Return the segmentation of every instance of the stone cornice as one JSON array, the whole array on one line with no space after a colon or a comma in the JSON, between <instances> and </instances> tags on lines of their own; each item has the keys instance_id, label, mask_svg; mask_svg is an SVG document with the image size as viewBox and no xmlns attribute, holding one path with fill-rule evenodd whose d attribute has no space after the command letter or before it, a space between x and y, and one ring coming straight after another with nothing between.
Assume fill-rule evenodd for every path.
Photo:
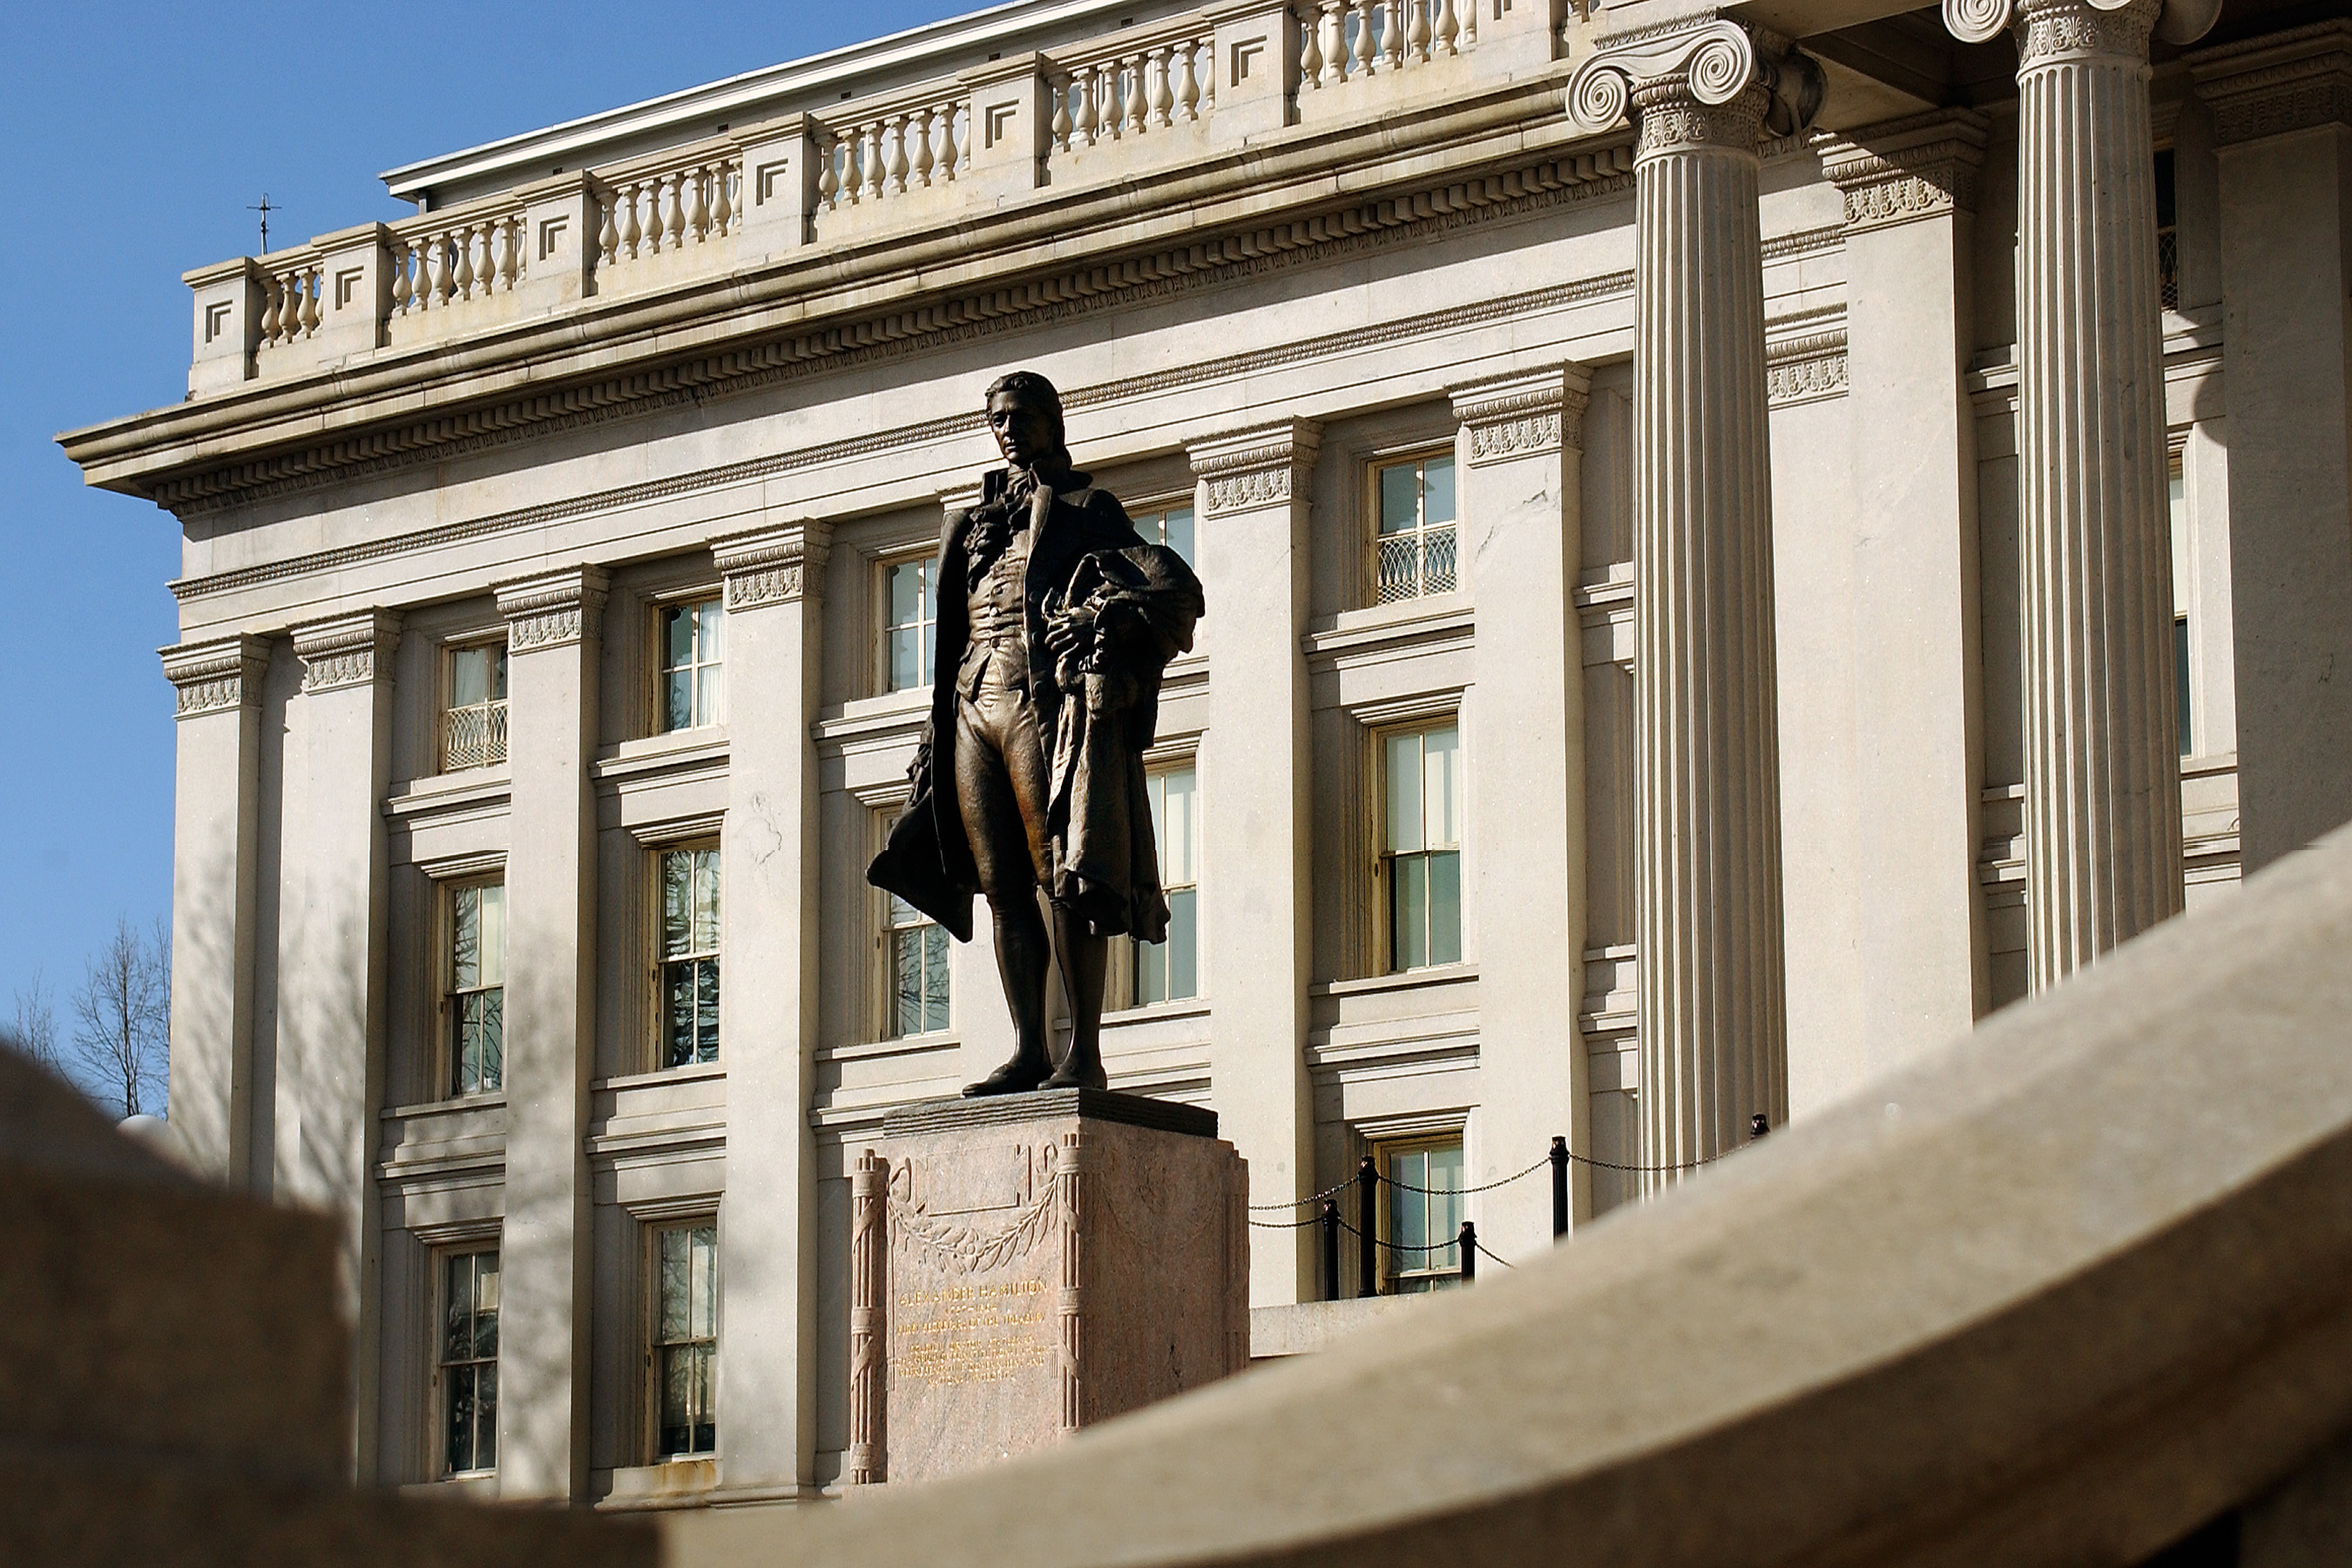
<instances>
[{"instance_id":1,"label":"stone cornice","mask_svg":"<svg viewBox=\"0 0 2352 1568\"><path fill-rule=\"evenodd\" d=\"M1191 465L1203 486L1203 511L1209 515L1287 505L1294 497L1296 476L1310 467L1319 447L1320 426L1313 421L1292 418L1201 438L1187 444Z\"/></svg>"},{"instance_id":2,"label":"stone cornice","mask_svg":"<svg viewBox=\"0 0 2352 1568\"><path fill-rule=\"evenodd\" d=\"M398 642L402 620L399 613L377 610L295 628L291 636L295 650L303 666L300 691L305 694L369 684L389 675L389 660Z\"/></svg>"},{"instance_id":3,"label":"stone cornice","mask_svg":"<svg viewBox=\"0 0 2352 1568\"><path fill-rule=\"evenodd\" d=\"M1468 461L1472 466L1559 450L1564 446L1581 449L1581 420L1590 399L1590 372L1581 365L1572 363L1538 373L1489 379L1453 389L1450 394L1457 419L1468 435Z\"/></svg>"},{"instance_id":4,"label":"stone cornice","mask_svg":"<svg viewBox=\"0 0 2352 1568\"><path fill-rule=\"evenodd\" d=\"M800 600L818 582L830 552L832 531L830 524L812 519L734 535L711 542L714 562L724 578L726 607L730 614L763 605Z\"/></svg>"},{"instance_id":5,"label":"stone cornice","mask_svg":"<svg viewBox=\"0 0 2352 1568\"><path fill-rule=\"evenodd\" d=\"M2191 54L2188 58L2199 95L2212 110L2217 144L2226 145L2326 124L2352 124L2352 20L2331 20Z\"/></svg>"},{"instance_id":6,"label":"stone cornice","mask_svg":"<svg viewBox=\"0 0 2352 1568\"><path fill-rule=\"evenodd\" d=\"M1330 201L1331 169L1380 144L1392 159L1394 129L1373 125L1160 174L1198 187L1141 219L1135 188L1045 193L994 216L794 253L657 295L623 297L414 353L386 352L299 382L249 384L233 395L152 412L68 436L64 445L94 483L147 496L178 513L329 483L907 353L929 354L996 332L1025 333L1071 314L1115 309L1283 266L1328 260L1630 188L1631 151L1622 139L1578 139L1567 125L1531 126L1530 112L1565 69L1485 93L1415 122L1414 135L1439 138L1454 166L1432 166L1422 185ZM1080 266L1066 260L1078 240L1101 246ZM530 363L529 390L515 389L511 372Z\"/></svg>"},{"instance_id":7,"label":"stone cornice","mask_svg":"<svg viewBox=\"0 0 2352 1568\"><path fill-rule=\"evenodd\" d=\"M258 700L260 683L269 661L269 647L267 639L247 634L212 641L171 646L159 650L166 678L176 687L176 716L184 719L209 712L254 705Z\"/></svg>"},{"instance_id":8,"label":"stone cornice","mask_svg":"<svg viewBox=\"0 0 2352 1568\"><path fill-rule=\"evenodd\" d=\"M597 628L609 582L606 574L599 568L585 566L563 572L496 585L495 592L499 613L509 624L509 648L512 653L577 644L593 637Z\"/></svg>"},{"instance_id":9,"label":"stone cornice","mask_svg":"<svg viewBox=\"0 0 2352 1568\"><path fill-rule=\"evenodd\" d=\"M1984 115L1963 109L1938 110L1822 139L1818 147L1825 176L1842 190L1848 230L1860 231L1959 212L1974 212L1978 174L1983 164L1990 121Z\"/></svg>"}]
</instances>

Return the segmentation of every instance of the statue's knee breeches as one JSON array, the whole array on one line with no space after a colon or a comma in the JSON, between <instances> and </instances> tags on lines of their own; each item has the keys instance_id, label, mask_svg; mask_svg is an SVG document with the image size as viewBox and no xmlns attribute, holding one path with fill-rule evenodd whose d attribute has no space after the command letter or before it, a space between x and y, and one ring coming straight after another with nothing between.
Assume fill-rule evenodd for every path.
<instances>
[{"instance_id":1,"label":"statue's knee breeches","mask_svg":"<svg viewBox=\"0 0 2352 1568\"><path fill-rule=\"evenodd\" d=\"M979 693L960 699L954 759L956 798L982 890L992 905L1034 898L1035 889L1045 880L1050 862L1047 845L1048 778L1034 706L1024 692L986 685Z\"/></svg>"}]
</instances>

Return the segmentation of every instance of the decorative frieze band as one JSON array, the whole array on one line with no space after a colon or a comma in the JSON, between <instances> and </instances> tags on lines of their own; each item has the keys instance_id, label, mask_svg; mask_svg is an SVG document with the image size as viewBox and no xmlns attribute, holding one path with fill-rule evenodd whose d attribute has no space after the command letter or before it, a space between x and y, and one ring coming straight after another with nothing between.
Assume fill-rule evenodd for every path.
<instances>
[{"instance_id":1,"label":"decorative frieze band","mask_svg":"<svg viewBox=\"0 0 2352 1568\"><path fill-rule=\"evenodd\" d=\"M1190 458L1195 474L1204 482L1203 510L1207 515L1262 509L1290 503L1297 476L1312 464L1319 443L1320 426L1304 419L1288 419L1205 439L1190 447Z\"/></svg>"},{"instance_id":2,"label":"decorative frieze band","mask_svg":"<svg viewBox=\"0 0 2352 1568\"><path fill-rule=\"evenodd\" d=\"M1767 363L1768 405L1774 406L1815 401L1844 395L1849 387L1848 339L1844 330L1816 333L1768 345Z\"/></svg>"},{"instance_id":3,"label":"decorative frieze band","mask_svg":"<svg viewBox=\"0 0 2352 1568\"><path fill-rule=\"evenodd\" d=\"M1823 143L1820 151L1824 174L1843 194L1846 227L1860 231L1975 209L1978 174L1983 164L1990 127L1988 117L1966 109L1933 112L1861 130Z\"/></svg>"},{"instance_id":4,"label":"decorative frieze band","mask_svg":"<svg viewBox=\"0 0 2352 1568\"><path fill-rule=\"evenodd\" d=\"M2222 47L2189 57L2199 96L2212 110L2216 144L2225 145L2330 124L2352 124L2352 21L2332 20Z\"/></svg>"},{"instance_id":5,"label":"decorative frieze band","mask_svg":"<svg viewBox=\"0 0 2352 1568\"><path fill-rule=\"evenodd\" d=\"M607 574L596 567L583 567L565 572L498 585L495 591L500 614L509 621L509 651L520 652L581 643L596 632L608 585Z\"/></svg>"},{"instance_id":6,"label":"decorative frieze band","mask_svg":"<svg viewBox=\"0 0 2352 1568\"><path fill-rule=\"evenodd\" d=\"M183 719L218 710L236 709L257 701L260 684L268 664L269 651L266 638L242 635L210 642L175 645L160 650L165 674L177 689L176 715Z\"/></svg>"},{"instance_id":7,"label":"decorative frieze band","mask_svg":"<svg viewBox=\"0 0 2352 1568\"><path fill-rule=\"evenodd\" d=\"M1451 394L1456 416L1468 437L1468 462L1473 466L1570 447L1581 448L1581 420L1589 401L1590 374L1582 365L1572 364L1538 373L1495 379L1455 389Z\"/></svg>"},{"instance_id":8,"label":"decorative frieze band","mask_svg":"<svg viewBox=\"0 0 2352 1568\"><path fill-rule=\"evenodd\" d=\"M294 648L303 666L300 691L305 694L368 684L389 675L389 662L398 640L401 618L395 612L375 611L296 629L293 634Z\"/></svg>"},{"instance_id":9,"label":"decorative frieze band","mask_svg":"<svg viewBox=\"0 0 2352 1568\"><path fill-rule=\"evenodd\" d=\"M716 564L725 579L725 605L730 613L803 598L812 583L819 582L830 552L831 527L823 521L803 521L716 541L711 546Z\"/></svg>"},{"instance_id":10,"label":"decorative frieze band","mask_svg":"<svg viewBox=\"0 0 2352 1568\"><path fill-rule=\"evenodd\" d=\"M1805 129L1819 110L1826 87L1820 66L1780 37L1760 27L1704 16L1606 37L1570 79L1566 101L1571 118L1586 131L1605 131L1631 112L1637 123L1640 153L1709 146L1753 150L1761 133L1788 137Z\"/></svg>"}]
</instances>

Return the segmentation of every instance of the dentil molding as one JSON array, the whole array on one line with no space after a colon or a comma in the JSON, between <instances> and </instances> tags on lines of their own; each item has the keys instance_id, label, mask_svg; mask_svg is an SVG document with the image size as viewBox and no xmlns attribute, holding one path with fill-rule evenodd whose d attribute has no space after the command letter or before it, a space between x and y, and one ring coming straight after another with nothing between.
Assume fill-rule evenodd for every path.
<instances>
[{"instance_id":1,"label":"dentil molding","mask_svg":"<svg viewBox=\"0 0 2352 1568\"><path fill-rule=\"evenodd\" d=\"M303 666L300 691L305 694L370 684L389 672L389 661L398 639L402 617L395 612L373 611L294 629L294 648Z\"/></svg>"},{"instance_id":2,"label":"dentil molding","mask_svg":"<svg viewBox=\"0 0 2352 1568\"><path fill-rule=\"evenodd\" d=\"M1320 426L1313 421L1292 418L1203 439L1189 446L1189 457L1195 474L1204 484L1203 511L1209 515L1289 504L1296 488L1296 476L1312 463L1319 446Z\"/></svg>"},{"instance_id":3,"label":"dentil molding","mask_svg":"<svg viewBox=\"0 0 2352 1568\"><path fill-rule=\"evenodd\" d=\"M164 672L176 689L176 717L184 719L218 710L232 710L257 703L270 652L266 638L242 635L210 642L175 645L160 650Z\"/></svg>"},{"instance_id":4,"label":"dentil molding","mask_svg":"<svg viewBox=\"0 0 2352 1568\"><path fill-rule=\"evenodd\" d=\"M583 567L565 572L497 585L494 590L500 615L509 621L509 652L522 652L581 643L596 630L610 581L601 568Z\"/></svg>"},{"instance_id":5,"label":"dentil molding","mask_svg":"<svg viewBox=\"0 0 2352 1568\"><path fill-rule=\"evenodd\" d=\"M2327 124L2352 124L2352 21L2331 20L2201 52L2188 57L2199 96L2212 110L2217 144L2226 145Z\"/></svg>"},{"instance_id":6,"label":"dentil molding","mask_svg":"<svg viewBox=\"0 0 2352 1568\"><path fill-rule=\"evenodd\" d=\"M1559 450L1564 447L1581 448L1581 421L1590 398L1590 373L1583 365L1571 363L1542 372L1492 379L1453 389L1451 395L1456 416L1468 437L1468 461L1472 466Z\"/></svg>"},{"instance_id":7,"label":"dentil molding","mask_svg":"<svg viewBox=\"0 0 2352 1568\"><path fill-rule=\"evenodd\" d=\"M1819 151L1825 177L1841 188L1848 231L1857 232L1975 209L1978 174L1983 163L1990 128L1989 118L1970 110L1948 110L1916 116L1821 140Z\"/></svg>"},{"instance_id":8,"label":"dentil molding","mask_svg":"<svg viewBox=\"0 0 2352 1568\"><path fill-rule=\"evenodd\" d=\"M829 557L832 530L828 523L811 520L744 533L712 542L713 558L724 579L726 607L730 613L803 599L812 582L818 581Z\"/></svg>"},{"instance_id":9,"label":"dentil molding","mask_svg":"<svg viewBox=\"0 0 2352 1568\"><path fill-rule=\"evenodd\" d=\"M1601 39L1596 51L1570 77L1567 91L1568 112L1579 126L1592 132L1606 130L1632 113L1637 122L1641 153L1712 146L1753 149L1760 133L1789 137L1807 128L1821 106L1826 84L1820 66L1775 33L1727 19L1701 16Z\"/></svg>"}]
</instances>

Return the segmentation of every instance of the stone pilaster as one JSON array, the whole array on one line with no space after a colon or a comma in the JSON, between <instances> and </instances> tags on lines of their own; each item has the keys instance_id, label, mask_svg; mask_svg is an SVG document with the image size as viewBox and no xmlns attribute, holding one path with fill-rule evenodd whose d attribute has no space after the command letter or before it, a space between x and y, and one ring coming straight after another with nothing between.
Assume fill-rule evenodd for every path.
<instances>
[{"instance_id":1,"label":"stone pilaster","mask_svg":"<svg viewBox=\"0 0 2352 1568\"><path fill-rule=\"evenodd\" d=\"M744 718L730 726L729 804L722 834L720 1060L728 1075L728 1172L721 1223L720 1489L731 1501L792 1498L814 1486L817 1178L810 1112L818 1026L819 789L813 732L821 676L822 586L831 532L824 522L797 521L717 541L712 552L725 581L729 711Z\"/></svg>"},{"instance_id":2,"label":"stone pilaster","mask_svg":"<svg viewBox=\"0 0 2352 1568\"><path fill-rule=\"evenodd\" d=\"M1988 138L1988 121L1972 110L1951 109L1853 131L1821 149L1824 172L1843 195L1848 268L1846 343L1857 515L1881 522L1854 531L1852 584L1854 647L1868 651L1854 666L1855 795L1860 832L1856 921L1863 984L1856 1046L1864 1075L1881 1073L1967 1030L1989 1002L1989 971L1978 873L1981 777L1975 414L1963 383L1975 336L1969 310L1975 187Z\"/></svg>"},{"instance_id":3,"label":"stone pilaster","mask_svg":"<svg viewBox=\"0 0 2352 1568\"><path fill-rule=\"evenodd\" d=\"M2019 50L2018 416L2025 686L2027 888L2031 984L2039 991L2181 909L2183 889L2167 473L2147 49L2161 0L2023 0L2012 13ZM1986 37L2013 18L2008 0L1947 0L1946 19L1962 37Z\"/></svg>"},{"instance_id":4,"label":"stone pilaster","mask_svg":"<svg viewBox=\"0 0 2352 1568\"><path fill-rule=\"evenodd\" d=\"M1821 100L1820 71L1778 39L1727 21L1700 19L1604 42L1570 79L1570 104L1579 121L1598 129L1630 110L1636 124L1635 533L1636 930L1644 1163L1675 1166L1708 1158L1745 1142L1753 1112L1783 1121L1787 1097L1785 977L1767 391L1756 145L1761 132L1801 130Z\"/></svg>"},{"instance_id":5,"label":"stone pilaster","mask_svg":"<svg viewBox=\"0 0 2352 1568\"><path fill-rule=\"evenodd\" d=\"M1473 885L1480 970L1480 1079L1498 1089L1481 1102L1471 1184L1510 1176L1564 1132L1574 1152L1590 1152L1589 1089L1581 1036L1559 1026L1577 1016L1587 915L1581 634L1571 595L1580 570L1581 426L1591 378L1580 364L1456 387L1452 399L1462 428L1459 510L1479 620L1472 683L1460 713L1465 744L1487 810L1471 816ZM1504 1185L1478 1199L1479 1233L1507 1257L1524 1257L1551 1244L1549 1184L1530 1181ZM1579 1165L1577 1211L1590 1214L1588 1168Z\"/></svg>"},{"instance_id":6,"label":"stone pilaster","mask_svg":"<svg viewBox=\"0 0 2352 1568\"><path fill-rule=\"evenodd\" d=\"M383 1009L386 984L387 842L380 805L388 787L392 661L401 626L397 615L370 612L295 629L292 644L302 667L300 693L290 706L284 784L286 800L278 952L279 997L271 1182L277 1197L331 1212L346 1231L344 1300L360 1346L377 1343L377 1223L371 1171L382 1092ZM364 1374L354 1384L358 1475L373 1474L376 1388Z\"/></svg>"},{"instance_id":7,"label":"stone pilaster","mask_svg":"<svg viewBox=\"0 0 2352 1568\"><path fill-rule=\"evenodd\" d=\"M1195 644L1210 664L1210 718L1198 757L1202 837L1208 849L1202 873L1202 993L1215 1003L1211 1089L1225 1133L1249 1164L1253 1204L1289 1202L1313 1191L1313 1112L1304 1056L1312 928L1308 700L1303 647L1309 574L1307 476L1318 447L1319 427L1304 420L1287 420L1194 441L1200 571L1212 602ZM1287 1304L1314 1295L1309 1230L1253 1229L1250 1274L1254 1305Z\"/></svg>"},{"instance_id":8,"label":"stone pilaster","mask_svg":"<svg viewBox=\"0 0 2352 1568\"><path fill-rule=\"evenodd\" d=\"M177 689L169 1126L184 1161L214 1180L242 1187L252 1182L254 952L260 687L270 658L268 641L249 635L162 649L164 671Z\"/></svg>"},{"instance_id":9,"label":"stone pilaster","mask_svg":"<svg viewBox=\"0 0 2352 1568\"><path fill-rule=\"evenodd\" d=\"M604 574L588 566L499 586L498 604L509 626L509 759L511 791L508 860L504 1089L508 1107L506 1205L501 1239L501 1342L530 1352L501 1358L500 1496L561 1501L581 1498L586 1489L592 1195L584 1145L593 1061L593 994L596 907L590 758L595 742Z\"/></svg>"},{"instance_id":10,"label":"stone pilaster","mask_svg":"<svg viewBox=\"0 0 2352 1568\"><path fill-rule=\"evenodd\" d=\"M2352 817L2352 458L2345 435L2352 415L2352 23L2338 19L2218 47L2189 57L2200 94L2212 109L2220 168L2224 371L2242 869L2250 873Z\"/></svg>"}]
</instances>

